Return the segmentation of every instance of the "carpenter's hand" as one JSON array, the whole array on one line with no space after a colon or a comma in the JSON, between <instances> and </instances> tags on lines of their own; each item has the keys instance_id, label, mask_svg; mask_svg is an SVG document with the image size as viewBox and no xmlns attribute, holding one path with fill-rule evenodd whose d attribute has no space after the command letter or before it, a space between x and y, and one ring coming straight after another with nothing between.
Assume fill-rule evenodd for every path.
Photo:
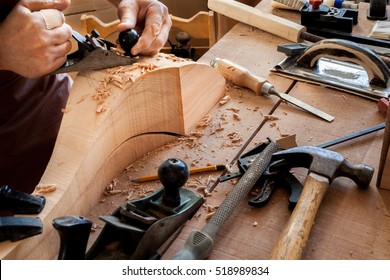
<instances>
[{"instance_id":1,"label":"carpenter's hand","mask_svg":"<svg viewBox=\"0 0 390 280\"><path fill-rule=\"evenodd\" d=\"M0 70L9 70L23 76L32 78L41 76L47 74L61 66L66 60L66 56L72 47L70 40L72 34L72 30L70 26L64 23L65 19L62 11L69 6L71 0L21 0L14 8L4 21L0 25L0 38L2 38L2 43L0 47ZM50 14L46 14L47 9L53 9Z\"/></svg>"},{"instance_id":2,"label":"carpenter's hand","mask_svg":"<svg viewBox=\"0 0 390 280\"><path fill-rule=\"evenodd\" d=\"M153 0L123 0L118 4L118 15L121 21L121 22L118 26L118 32L128 29L135 29L140 35L138 43L132 48L131 53L134 55L140 54L149 55L157 54L167 41L170 29L172 24L167 7L159 1ZM116 0L109 0L115 4Z\"/></svg>"}]
</instances>

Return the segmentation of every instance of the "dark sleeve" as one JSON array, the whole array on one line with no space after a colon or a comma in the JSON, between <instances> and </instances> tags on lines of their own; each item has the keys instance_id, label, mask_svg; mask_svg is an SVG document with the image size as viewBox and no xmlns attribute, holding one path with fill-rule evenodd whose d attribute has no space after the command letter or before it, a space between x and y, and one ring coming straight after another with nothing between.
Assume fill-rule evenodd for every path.
<instances>
[{"instance_id":1,"label":"dark sleeve","mask_svg":"<svg viewBox=\"0 0 390 280\"><path fill-rule=\"evenodd\" d=\"M0 186L5 184L16 190L31 193L40 179L50 158L57 136L63 114L62 109L65 108L71 82L69 75L49 75L39 78L30 79L22 77L10 72L0 71Z\"/></svg>"},{"instance_id":2,"label":"dark sleeve","mask_svg":"<svg viewBox=\"0 0 390 280\"><path fill-rule=\"evenodd\" d=\"M1 0L0 3L0 22L2 22L14 7L19 1L20 0Z\"/></svg>"}]
</instances>

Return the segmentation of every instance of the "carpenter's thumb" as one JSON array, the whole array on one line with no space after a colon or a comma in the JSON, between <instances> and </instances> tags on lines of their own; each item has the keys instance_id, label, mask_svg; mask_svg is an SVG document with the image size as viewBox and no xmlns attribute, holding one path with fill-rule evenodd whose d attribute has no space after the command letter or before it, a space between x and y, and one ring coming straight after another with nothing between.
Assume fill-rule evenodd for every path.
<instances>
[{"instance_id":1,"label":"carpenter's thumb","mask_svg":"<svg viewBox=\"0 0 390 280\"><path fill-rule=\"evenodd\" d=\"M70 4L70 0L31 0L27 1L25 0L20 3L34 13L34 11L39 11L45 9L56 9L62 11L66 9Z\"/></svg>"}]
</instances>

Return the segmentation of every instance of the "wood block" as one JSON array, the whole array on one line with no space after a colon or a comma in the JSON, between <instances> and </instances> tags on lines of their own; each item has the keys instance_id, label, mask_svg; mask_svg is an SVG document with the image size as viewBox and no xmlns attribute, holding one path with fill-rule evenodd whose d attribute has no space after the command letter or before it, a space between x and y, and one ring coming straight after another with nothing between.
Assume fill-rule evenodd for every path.
<instances>
[{"instance_id":1,"label":"wood block","mask_svg":"<svg viewBox=\"0 0 390 280\"><path fill-rule=\"evenodd\" d=\"M175 138L161 132L179 135L185 135L224 95L225 80L219 73L209 66L175 58L161 54L152 58L143 58L135 65L97 71L78 73L72 88L52 157L40 182L41 186L54 185L57 189L53 192L44 194L47 200L46 206L39 215L44 225L43 234L16 242L5 241L0 244L0 259L56 259L59 251L59 235L51 225L54 218L67 215L86 215L98 201L106 186L128 166L149 151L162 145Z\"/></svg>"}]
</instances>

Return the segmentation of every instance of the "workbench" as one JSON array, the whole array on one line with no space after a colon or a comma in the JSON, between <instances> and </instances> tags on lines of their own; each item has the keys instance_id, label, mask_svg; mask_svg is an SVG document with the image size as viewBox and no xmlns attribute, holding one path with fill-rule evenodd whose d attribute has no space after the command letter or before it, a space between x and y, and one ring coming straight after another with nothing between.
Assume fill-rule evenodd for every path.
<instances>
[{"instance_id":1,"label":"workbench","mask_svg":"<svg viewBox=\"0 0 390 280\"><path fill-rule=\"evenodd\" d=\"M101 215L109 215L121 204L159 189L161 185L158 181L135 184L130 179L156 173L159 165L167 158L176 157L185 161L190 168L208 165L229 164L234 172L238 166L232 161L240 152L247 151L268 138L278 139L285 135L295 135L297 146L314 145L384 122L386 118L377 111L377 102L347 93L298 81L288 93L335 117L334 122L328 122L282 101L275 96L258 96L246 89L226 83L226 93L230 98L226 104L217 104L192 136L175 139L167 145L144 156L132 164L106 188L123 191L115 195L104 195L88 216L94 224L90 239L90 245L96 238L105 223L97 218ZM369 164L376 169L369 189L359 189L351 179L338 178L333 181L322 202L302 259L328 259L344 260L390 259L390 192L377 188L376 184L379 161L384 132L383 130L328 148L342 154L349 162ZM210 259L268 259L272 249L291 214L287 201L289 194L284 188L278 188L269 203L261 208L248 207L247 199L241 202L215 240ZM265 77L280 91L285 92L293 84L292 80L275 75L269 71L284 58L284 54L277 52L276 46L290 42L247 25L239 23L210 49L198 62L207 64L216 57L225 58L244 66L260 77ZM162 259L169 259L181 249L190 231L203 228L207 221L206 216L219 205L234 186L234 181L219 183L195 216L189 221L164 255ZM202 186L211 185L222 172L193 174L185 186L201 194ZM263 1L256 8L299 22L299 14L294 11L272 9L267 1ZM371 26L365 15L368 4L360 3L359 24L353 29L356 33L367 35ZM266 115L271 115L276 118L267 120Z\"/></svg>"}]
</instances>

